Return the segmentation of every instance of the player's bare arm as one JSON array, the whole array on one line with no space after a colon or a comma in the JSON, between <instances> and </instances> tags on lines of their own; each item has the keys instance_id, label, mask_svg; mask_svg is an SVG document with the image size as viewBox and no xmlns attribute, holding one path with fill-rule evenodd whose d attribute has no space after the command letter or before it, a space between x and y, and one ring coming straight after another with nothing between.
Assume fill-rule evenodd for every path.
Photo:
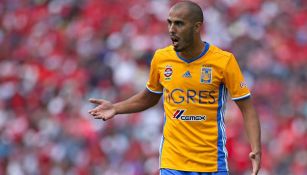
<instances>
[{"instance_id":1,"label":"player's bare arm","mask_svg":"<svg viewBox=\"0 0 307 175\"><path fill-rule=\"evenodd\" d=\"M251 146L252 152L249 154L250 160L251 158L253 170L252 175L257 175L260 168L261 162L261 143L260 139L261 135L259 119L255 109L254 109L251 98L247 98L247 99L240 100L236 101L236 102L240 109L242 113L244 118L244 122L247 133Z\"/></svg>"},{"instance_id":2,"label":"player's bare arm","mask_svg":"<svg viewBox=\"0 0 307 175\"><path fill-rule=\"evenodd\" d=\"M133 113L143 111L157 104L161 96L160 94L156 94L151 92L146 89L142 91L126 100L113 104L111 102L101 99L92 99L94 98L89 99L90 102L99 105L89 111L89 115L90 113L96 119L100 119L107 120L112 118L117 114Z\"/></svg>"}]
</instances>

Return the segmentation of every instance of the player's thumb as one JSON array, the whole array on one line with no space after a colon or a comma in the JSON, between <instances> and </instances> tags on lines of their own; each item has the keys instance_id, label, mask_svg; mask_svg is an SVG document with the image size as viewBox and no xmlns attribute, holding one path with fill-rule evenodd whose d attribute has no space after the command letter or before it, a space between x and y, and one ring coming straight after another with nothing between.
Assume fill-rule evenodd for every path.
<instances>
[{"instance_id":1,"label":"player's thumb","mask_svg":"<svg viewBox=\"0 0 307 175\"><path fill-rule=\"evenodd\" d=\"M249 158L252 160L253 159L255 159L256 155L254 152L250 152L249 154Z\"/></svg>"},{"instance_id":2,"label":"player's thumb","mask_svg":"<svg viewBox=\"0 0 307 175\"><path fill-rule=\"evenodd\" d=\"M257 163L257 157L256 153L252 152L250 152L249 155L250 161L251 159L252 167L252 175L257 175L260 167L259 166Z\"/></svg>"},{"instance_id":3,"label":"player's thumb","mask_svg":"<svg viewBox=\"0 0 307 175\"><path fill-rule=\"evenodd\" d=\"M98 99L90 98L89 101L90 102L94 104L100 105L100 104L104 103L104 100L100 99Z\"/></svg>"}]
</instances>

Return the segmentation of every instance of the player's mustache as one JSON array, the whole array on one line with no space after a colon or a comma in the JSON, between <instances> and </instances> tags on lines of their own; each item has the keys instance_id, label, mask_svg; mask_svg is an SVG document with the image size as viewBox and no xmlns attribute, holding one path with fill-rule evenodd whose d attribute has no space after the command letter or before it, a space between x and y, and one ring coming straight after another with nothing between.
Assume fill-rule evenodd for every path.
<instances>
[{"instance_id":1,"label":"player's mustache","mask_svg":"<svg viewBox=\"0 0 307 175\"><path fill-rule=\"evenodd\" d=\"M174 35L170 35L170 39L173 41L179 41L180 38L178 36Z\"/></svg>"}]
</instances>

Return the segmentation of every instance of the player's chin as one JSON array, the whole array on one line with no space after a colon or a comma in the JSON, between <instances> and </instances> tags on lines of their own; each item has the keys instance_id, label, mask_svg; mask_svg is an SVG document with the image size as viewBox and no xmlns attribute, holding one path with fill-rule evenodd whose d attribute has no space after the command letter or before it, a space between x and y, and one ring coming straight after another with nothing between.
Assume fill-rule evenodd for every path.
<instances>
[{"instance_id":1,"label":"player's chin","mask_svg":"<svg viewBox=\"0 0 307 175\"><path fill-rule=\"evenodd\" d=\"M182 48L178 46L175 46L173 47L176 52L182 52L184 50Z\"/></svg>"}]
</instances>

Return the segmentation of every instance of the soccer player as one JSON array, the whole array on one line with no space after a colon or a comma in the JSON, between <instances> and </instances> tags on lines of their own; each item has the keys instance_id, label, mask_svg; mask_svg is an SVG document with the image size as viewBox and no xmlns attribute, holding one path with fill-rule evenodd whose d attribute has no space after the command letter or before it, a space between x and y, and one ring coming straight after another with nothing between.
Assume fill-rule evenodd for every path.
<instances>
[{"instance_id":1,"label":"soccer player","mask_svg":"<svg viewBox=\"0 0 307 175\"><path fill-rule=\"evenodd\" d=\"M226 100L229 92L231 98L235 101L243 114L245 127L251 146L252 152L248 155L252 163L252 175L256 175L260 168L261 153L260 134L260 126L257 114L253 106L249 90L235 58L231 53L224 51L213 45L201 40L201 28L203 24L203 14L201 9L196 3L188 1L183 1L176 4L171 8L167 19L169 34L172 41L172 45L156 51L152 60L149 79L144 90L126 100L113 104L111 102L101 99L89 99L90 102L99 105L88 112L95 118L106 120L113 118L117 114L140 112L157 104L162 94L164 99L165 121L160 149L160 175L227 175L229 170L227 162L226 137L224 119Z\"/></svg>"}]
</instances>

